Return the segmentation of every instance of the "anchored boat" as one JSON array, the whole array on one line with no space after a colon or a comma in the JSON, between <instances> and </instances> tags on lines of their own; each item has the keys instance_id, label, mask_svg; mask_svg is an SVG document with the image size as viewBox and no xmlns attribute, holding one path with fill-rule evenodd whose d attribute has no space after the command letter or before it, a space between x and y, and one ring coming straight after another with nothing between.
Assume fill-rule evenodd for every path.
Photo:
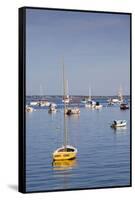
<instances>
[{"instance_id":1,"label":"anchored boat","mask_svg":"<svg viewBox=\"0 0 135 200\"><path fill-rule=\"evenodd\" d=\"M66 80L65 85L65 92L66 96L65 94L62 100L63 103L69 104L70 102L70 98L68 94L68 80Z\"/></svg>"},{"instance_id":2,"label":"anchored boat","mask_svg":"<svg viewBox=\"0 0 135 200\"><path fill-rule=\"evenodd\" d=\"M68 140L67 125L67 119L65 113L67 108L65 107L67 106L65 102L64 103L64 116L63 114L64 120L64 142L63 146L57 149L53 152L53 161L67 160L71 160L76 158L77 153L77 149L74 147L70 145L68 145ZM64 67L64 63L63 66L63 82L64 88L63 86L64 92L64 96L66 95L65 86L65 82Z\"/></svg>"},{"instance_id":3,"label":"anchored boat","mask_svg":"<svg viewBox=\"0 0 135 200\"><path fill-rule=\"evenodd\" d=\"M50 102L43 97L43 92L42 85L40 85L40 98L38 102L38 106L42 107L46 107L50 106Z\"/></svg>"},{"instance_id":4,"label":"anchored boat","mask_svg":"<svg viewBox=\"0 0 135 200\"><path fill-rule=\"evenodd\" d=\"M73 108L66 108L64 112L64 113L68 115L77 114L77 115L80 114L80 109L77 107Z\"/></svg>"},{"instance_id":5,"label":"anchored boat","mask_svg":"<svg viewBox=\"0 0 135 200\"><path fill-rule=\"evenodd\" d=\"M68 145L65 146L65 144L63 147L59 148L55 151L54 150L53 156L53 160L57 161L62 160L68 160L75 159L76 158L77 150L75 147Z\"/></svg>"},{"instance_id":6,"label":"anchored boat","mask_svg":"<svg viewBox=\"0 0 135 200\"><path fill-rule=\"evenodd\" d=\"M106 101L108 101L108 105L120 104L123 103L123 97L122 92L122 88L120 85L120 88L118 92L118 98L111 98L108 100Z\"/></svg>"},{"instance_id":7,"label":"anchored boat","mask_svg":"<svg viewBox=\"0 0 135 200\"><path fill-rule=\"evenodd\" d=\"M97 101L94 107L96 109L101 109L103 106L98 102Z\"/></svg>"},{"instance_id":8,"label":"anchored boat","mask_svg":"<svg viewBox=\"0 0 135 200\"><path fill-rule=\"evenodd\" d=\"M84 97L81 101L81 103L86 104L87 103L87 99L85 98Z\"/></svg>"},{"instance_id":9,"label":"anchored boat","mask_svg":"<svg viewBox=\"0 0 135 200\"><path fill-rule=\"evenodd\" d=\"M33 112L35 110L30 106L26 105L26 112Z\"/></svg>"},{"instance_id":10,"label":"anchored boat","mask_svg":"<svg viewBox=\"0 0 135 200\"><path fill-rule=\"evenodd\" d=\"M49 106L48 113L56 113L57 111L56 106L54 104L50 104Z\"/></svg>"},{"instance_id":11,"label":"anchored boat","mask_svg":"<svg viewBox=\"0 0 135 200\"><path fill-rule=\"evenodd\" d=\"M121 127L125 127L127 125L127 121L125 120L114 120L114 121L111 126L113 128Z\"/></svg>"},{"instance_id":12,"label":"anchored boat","mask_svg":"<svg viewBox=\"0 0 135 200\"><path fill-rule=\"evenodd\" d=\"M129 109L129 105L127 103L123 103L121 104L120 105L120 109L124 110Z\"/></svg>"},{"instance_id":13,"label":"anchored boat","mask_svg":"<svg viewBox=\"0 0 135 200\"><path fill-rule=\"evenodd\" d=\"M91 95L91 89L89 87L89 96L87 101L85 105L86 108L95 108L95 106L96 102L92 100Z\"/></svg>"}]
</instances>

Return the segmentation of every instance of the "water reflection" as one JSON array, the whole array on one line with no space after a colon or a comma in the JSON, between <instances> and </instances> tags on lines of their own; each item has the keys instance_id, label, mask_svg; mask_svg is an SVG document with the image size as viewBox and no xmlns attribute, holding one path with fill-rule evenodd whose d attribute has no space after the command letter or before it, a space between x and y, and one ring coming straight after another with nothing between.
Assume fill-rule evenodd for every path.
<instances>
[{"instance_id":1,"label":"water reflection","mask_svg":"<svg viewBox=\"0 0 135 200\"><path fill-rule=\"evenodd\" d=\"M57 161L53 161L52 165L54 170L68 170L73 168L78 165L77 164L77 163L76 159L72 160L65 160Z\"/></svg>"},{"instance_id":2,"label":"water reflection","mask_svg":"<svg viewBox=\"0 0 135 200\"><path fill-rule=\"evenodd\" d=\"M126 133L127 131L126 132L127 128L126 126L124 127L116 127L114 128L113 126L114 133L118 134L117 133L119 134L120 133Z\"/></svg>"}]
</instances>

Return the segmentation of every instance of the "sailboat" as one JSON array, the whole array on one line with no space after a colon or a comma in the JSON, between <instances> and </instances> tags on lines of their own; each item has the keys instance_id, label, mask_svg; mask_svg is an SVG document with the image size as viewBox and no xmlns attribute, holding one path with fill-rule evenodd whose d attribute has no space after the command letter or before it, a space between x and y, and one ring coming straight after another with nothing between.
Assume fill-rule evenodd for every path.
<instances>
[{"instance_id":1,"label":"sailboat","mask_svg":"<svg viewBox=\"0 0 135 200\"><path fill-rule=\"evenodd\" d=\"M70 98L68 94L68 81L67 79L65 85L66 83L65 87L66 86L65 92L66 91L65 93L67 94L63 97L62 102L68 104L70 102Z\"/></svg>"},{"instance_id":2,"label":"sailboat","mask_svg":"<svg viewBox=\"0 0 135 200\"><path fill-rule=\"evenodd\" d=\"M39 106L41 107L48 106L46 107L50 106L50 102L44 99L42 96L43 92L41 84L40 86L40 94L41 98L38 103Z\"/></svg>"},{"instance_id":3,"label":"sailboat","mask_svg":"<svg viewBox=\"0 0 135 200\"><path fill-rule=\"evenodd\" d=\"M55 104L52 104L50 103L48 111L48 113L56 113L57 111Z\"/></svg>"},{"instance_id":4,"label":"sailboat","mask_svg":"<svg viewBox=\"0 0 135 200\"><path fill-rule=\"evenodd\" d=\"M89 96L86 104L85 105L86 108L94 108L96 103L97 102L92 101L91 94L91 89L89 87Z\"/></svg>"},{"instance_id":5,"label":"sailboat","mask_svg":"<svg viewBox=\"0 0 135 200\"><path fill-rule=\"evenodd\" d=\"M70 98L68 94L68 81L64 79L63 82L64 80L64 88L65 86L63 100L64 104L66 104L66 107L64 111L64 114L69 115L79 115L80 113L80 109L77 107L70 107L68 106L70 102Z\"/></svg>"},{"instance_id":6,"label":"sailboat","mask_svg":"<svg viewBox=\"0 0 135 200\"><path fill-rule=\"evenodd\" d=\"M63 114L64 120L64 142L63 146L57 149L53 152L53 159L54 161L67 160L71 160L76 158L77 153L77 149L74 147L70 145L68 145L68 140L67 125L67 119L65 113L65 112L67 108L66 108L67 106L65 102L64 103L64 114L63 112L64 116ZM64 96L66 95L65 86L65 81L64 66L64 62L63 64L63 84Z\"/></svg>"},{"instance_id":7,"label":"sailboat","mask_svg":"<svg viewBox=\"0 0 135 200\"><path fill-rule=\"evenodd\" d=\"M119 102L120 104L123 103L124 99L123 98L122 92L122 88L121 85L118 93Z\"/></svg>"},{"instance_id":8,"label":"sailboat","mask_svg":"<svg viewBox=\"0 0 135 200\"><path fill-rule=\"evenodd\" d=\"M108 101L109 106L110 105L119 104L123 103L123 98L121 85L120 88L118 92L118 98L110 98Z\"/></svg>"}]
</instances>

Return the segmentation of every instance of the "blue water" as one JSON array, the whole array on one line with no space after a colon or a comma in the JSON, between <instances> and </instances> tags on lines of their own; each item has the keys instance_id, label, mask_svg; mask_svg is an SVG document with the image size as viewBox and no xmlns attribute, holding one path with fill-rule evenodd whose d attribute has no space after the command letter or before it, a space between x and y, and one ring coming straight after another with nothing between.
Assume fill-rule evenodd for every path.
<instances>
[{"instance_id":1,"label":"blue water","mask_svg":"<svg viewBox=\"0 0 135 200\"><path fill-rule=\"evenodd\" d=\"M118 186L130 185L130 110L126 110L124 111L120 110L118 106L107 107L105 103L102 110L90 110L81 105L80 110L81 111L80 116L67 116L68 136L69 143L78 149L77 159L75 160L64 162L52 163L52 152L62 145L63 141L63 110L60 105L57 113L52 114L48 114L47 109L38 109L31 113L26 113L26 189L28 192L37 191L56 190L65 189L88 188ZM127 127L114 130L109 126L114 119L123 119L127 120Z\"/></svg>"}]
</instances>

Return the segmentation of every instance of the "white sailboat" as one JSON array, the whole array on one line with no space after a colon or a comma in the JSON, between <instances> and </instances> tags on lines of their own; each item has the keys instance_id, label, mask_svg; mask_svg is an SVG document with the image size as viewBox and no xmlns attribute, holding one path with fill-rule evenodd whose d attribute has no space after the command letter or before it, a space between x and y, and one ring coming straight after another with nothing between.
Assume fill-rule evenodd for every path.
<instances>
[{"instance_id":1,"label":"white sailboat","mask_svg":"<svg viewBox=\"0 0 135 200\"><path fill-rule=\"evenodd\" d=\"M64 103L64 116L63 114L64 120L64 142L63 146L57 149L53 152L53 159L54 161L67 160L75 159L77 154L77 149L74 147L68 144L68 140L67 125L67 119L65 115L65 110L66 112L67 106L65 102ZM64 66L64 62L63 64L63 84L64 96L66 95L65 86L65 81Z\"/></svg>"},{"instance_id":2,"label":"white sailboat","mask_svg":"<svg viewBox=\"0 0 135 200\"><path fill-rule=\"evenodd\" d=\"M122 88L120 85L120 88L118 92L118 98L111 98L108 100L107 100L109 105L119 104L123 103L124 99L123 101Z\"/></svg>"},{"instance_id":3,"label":"white sailboat","mask_svg":"<svg viewBox=\"0 0 135 200\"><path fill-rule=\"evenodd\" d=\"M120 85L120 88L118 92L119 103L121 103L119 104L123 103L124 99L123 98L122 91L122 87Z\"/></svg>"},{"instance_id":4,"label":"white sailboat","mask_svg":"<svg viewBox=\"0 0 135 200\"><path fill-rule=\"evenodd\" d=\"M65 91L66 95L63 97L62 102L68 104L69 104L70 100L69 94L67 93L69 93L68 90L68 80L66 80L65 85L65 89L66 93Z\"/></svg>"},{"instance_id":5,"label":"white sailboat","mask_svg":"<svg viewBox=\"0 0 135 200\"><path fill-rule=\"evenodd\" d=\"M43 93L42 86L40 84L40 94L41 98L38 102L38 105L41 107L46 107L50 106L50 102L42 98L44 97L42 97Z\"/></svg>"},{"instance_id":6,"label":"white sailboat","mask_svg":"<svg viewBox=\"0 0 135 200\"><path fill-rule=\"evenodd\" d=\"M56 113L57 111L56 106L54 104L50 104L49 106L48 113Z\"/></svg>"},{"instance_id":7,"label":"white sailboat","mask_svg":"<svg viewBox=\"0 0 135 200\"><path fill-rule=\"evenodd\" d=\"M104 106L102 105L98 102L97 101L94 107L94 108L98 110L102 108Z\"/></svg>"},{"instance_id":8,"label":"white sailboat","mask_svg":"<svg viewBox=\"0 0 135 200\"><path fill-rule=\"evenodd\" d=\"M80 113L80 109L77 107L70 107L68 106L70 102L70 98L68 94L68 81L64 79L63 82L64 80L64 84L65 90L64 88L65 93L64 91L63 101L65 105L66 103L66 107L64 111L64 114L69 115L79 115Z\"/></svg>"},{"instance_id":9,"label":"white sailboat","mask_svg":"<svg viewBox=\"0 0 135 200\"><path fill-rule=\"evenodd\" d=\"M91 88L89 86L89 96L87 101L85 105L86 108L94 108L96 103L96 102L92 100L91 93Z\"/></svg>"}]
</instances>

